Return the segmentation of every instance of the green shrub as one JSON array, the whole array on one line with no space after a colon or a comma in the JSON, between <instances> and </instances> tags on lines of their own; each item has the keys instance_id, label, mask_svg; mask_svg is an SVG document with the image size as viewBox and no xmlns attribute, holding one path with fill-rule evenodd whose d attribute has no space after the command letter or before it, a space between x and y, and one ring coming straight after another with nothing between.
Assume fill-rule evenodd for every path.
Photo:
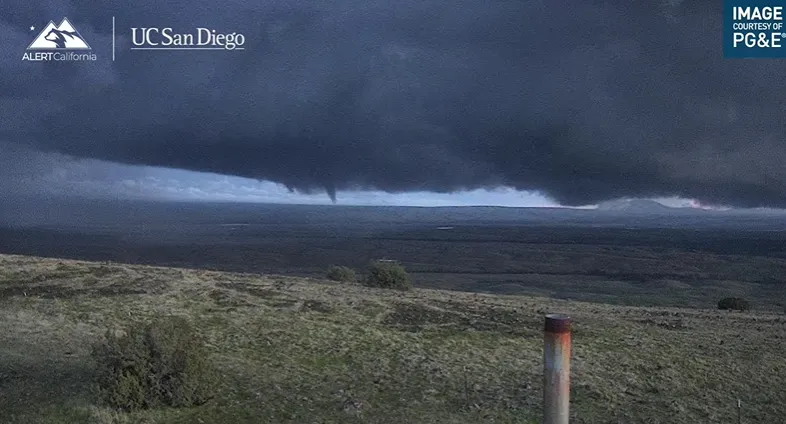
<instances>
[{"instance_id":1,"label":"green shrub","mask_svg":"<svg viewBox=\"0 0 786 424\"><path fill-rule=\"evenodd\" d=\"M327 278L334 281L345 282L356 282L356 275L354 270L350 268L343 266L334 266L329 267L327 274Z\"/></svg>"},{"instance_id":2,"label":"green shrub","mask_svg":"<svg viewBox=\"0 0 786 424\"><path fill-rule=\"evenodd\" d=\"M100 399L110 406L127 411L161 406L184 407L202 404L211 398L217 375L210 363L203 343L185 319L175 316L159 318L150 324L133 326L127 333L119 334L108 332L105 340L94 347L93 356L98 365L97 389Z\"/></svg>"},{"instance_id":3,"label":"green shrub","mask_svg":"<svg viewBox=\"0 0 786 424\"><path fill-rule=\"evenodd\" d=\"M364 284L370 287L386 288L390 289L407 290L413 287L408 274L402 266L396 263L379 261L373 261L370 266Z\"/></svg>"},{"instance_id":4,"label":"green shrub","mask_svg":"<svg viewBox=\"0 0 786 424\"><path fill-rule=\"evenodd\" d=\"M750 309L750 303L746 300L742 298L727 297L722 299L718 303L718 309L727 310L731 310L746 311Z\"/></svg>"}]
</instances>

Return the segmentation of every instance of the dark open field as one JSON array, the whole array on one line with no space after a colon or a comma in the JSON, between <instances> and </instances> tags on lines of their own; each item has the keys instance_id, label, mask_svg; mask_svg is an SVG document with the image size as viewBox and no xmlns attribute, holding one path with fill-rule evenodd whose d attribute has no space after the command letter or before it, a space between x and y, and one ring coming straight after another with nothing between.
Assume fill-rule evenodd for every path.
<instances>
[{"instance_id":1,"label":"dark open field","mask_svg":"<svg viewBox=\"0 0 786 424\"><path fill-rule=\"evenodd\" d=\"M8 253L256 273L320 276L331 263L362 268L373 258L397 259L412 273L416 286L477 292L532 295L629 305L713 308L719 299L728 295L748 298L756 309L783 312L786 301L786 220L784 215L695 212L675 211L667 215L637 214L551 209L473 208L401 208L373 207L169 204L145 203L113 204L95 203L42 207L32 211L5 211L16 218L0 229L0 253Z\"/></svg>"}]
</instances>

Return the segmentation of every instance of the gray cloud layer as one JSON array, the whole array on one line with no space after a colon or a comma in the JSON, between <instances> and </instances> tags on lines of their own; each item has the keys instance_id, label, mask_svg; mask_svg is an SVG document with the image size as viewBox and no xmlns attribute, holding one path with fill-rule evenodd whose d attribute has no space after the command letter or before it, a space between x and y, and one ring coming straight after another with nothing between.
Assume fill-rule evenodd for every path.
<instances>
[{"instance_id":1,"label":"gray cloud layer","mask_svg":"<svg viewBox=\"0 0 786 424\"><path fill-rule=\"evenodd\" d=\"M504 185L524 190L541 190L565 205L586 204L617 197L678 196L737 206L786 206L786 161L783 64L776 60L726 60L721 57L721 3L707 1L650 3L614 1L566 2L494 0L490 1L382 0L270 1L179 2L49 1L12 0L0 20L0 36L5 40L0 59L0 113L3 139L39 150L119 162L214 172L275 181L300 191L368 189L442 192ZM184 33L199 25L246 34L245 52L128 52L130 26L170 26ZM34 35L28 28L68 16L100 57L96 63L28 63L19 59ZM111 18L115 15L120 35L117 62L111 62Z\"/></svg>"}]
</instances>

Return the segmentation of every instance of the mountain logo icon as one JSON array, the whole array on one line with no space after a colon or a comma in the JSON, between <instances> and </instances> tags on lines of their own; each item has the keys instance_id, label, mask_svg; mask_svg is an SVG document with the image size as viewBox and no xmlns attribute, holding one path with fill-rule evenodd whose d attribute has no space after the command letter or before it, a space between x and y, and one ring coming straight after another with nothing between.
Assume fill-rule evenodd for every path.
<instances>
[{"instance_id":1,"label":"mountain logo icon","mask_svg":"<svg viewBox=\"0 0 786 424\"><path fill-rule=\"evenodd\" d=\"M84 39L68 20L66 17L57 27L51 20L28 47L27 50L91 50L91 48Z\"/></svg>"}]
</instances>

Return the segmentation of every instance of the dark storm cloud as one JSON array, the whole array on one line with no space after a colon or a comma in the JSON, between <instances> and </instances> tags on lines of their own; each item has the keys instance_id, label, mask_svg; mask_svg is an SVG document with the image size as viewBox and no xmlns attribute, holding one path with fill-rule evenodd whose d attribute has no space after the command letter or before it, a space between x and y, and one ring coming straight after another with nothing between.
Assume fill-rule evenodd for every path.
<instances>
[{"instance_id":1,"label":"dark storm cloud","mask_svg":"<svg viewBox=\"0 0 786 424\"><path fill-rule=\"evenodd\" d=\"M773 60L723 60L720 43L722 6L717 2L563 2L507 0L291 1L158 2L66 1L47 3L15 0L0 19L3 41L0 95L4 139L42 150L119 162L215 172L275 181L300 191L372 188L393 192L419 190L440 192L502 185L544 192L564 204L585 204L616 197L679 196L738 206L786 206L786 188L783 63ZM199 26L245 33L247 50L231 52L128 52L130 26L170 26L183 33ZM22 63L20 57L34 35L28 26L41 26L67 15L100 57L96 63ZM118 60L111 63L111 18L118 17Z\"/></svg>"}]
</instances>

